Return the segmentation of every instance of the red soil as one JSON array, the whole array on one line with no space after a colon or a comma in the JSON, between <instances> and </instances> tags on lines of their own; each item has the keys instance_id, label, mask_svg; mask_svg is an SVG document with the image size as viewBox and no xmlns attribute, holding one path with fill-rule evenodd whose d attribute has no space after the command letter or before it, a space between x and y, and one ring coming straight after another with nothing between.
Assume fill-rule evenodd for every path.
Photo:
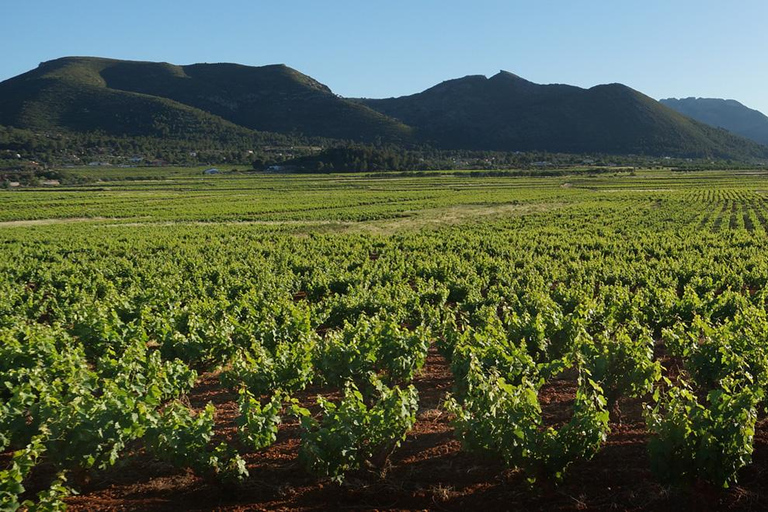
<instances>
[{"instance_id":1,"label":"red soil","mask_svg":"<svg viewBox=\"0 0 768 512\"><path fill-rule=\"evenodd\" d=\"M739 485L725 491L702 484L684 489L665 487L655 481L650 472L646 446L647 439L640 401L620 401L621 423L613 421L607 443L592 460L575 463L560 486L540 481L530 487L520 472L507 469L499 462L461 451L460 443L455 440L447 413L440 406L453 383L448 364L432 347L424 371L414 380L421 396L417 423L384 471L361 470L350 475L342 486L317 479L307 473L298 462L299 430L295 420L288 420L281 426L277 442L266 451L244 454L251 476L243 486L227 487L158 462L139 452L120 467L96 474L81 489L83 493L67 500L71 511L257 510L395 510L676 510L768 510L768 421L762 419L757 431L753 464L741 471ZM240 449L233 420L237 413L236 395L220 387L216 375L206 375L190 398L191 406L201 408L210 400L217 407L217 440L232 442ZM574 397L572 380L565 378L551 382L541 393L545 415L553 424L567 419L562 412ZM338 395L322 389L310 389L297 396L304 406L312 405L318 393L337 399Z\"/></svg>"}]
</instances>

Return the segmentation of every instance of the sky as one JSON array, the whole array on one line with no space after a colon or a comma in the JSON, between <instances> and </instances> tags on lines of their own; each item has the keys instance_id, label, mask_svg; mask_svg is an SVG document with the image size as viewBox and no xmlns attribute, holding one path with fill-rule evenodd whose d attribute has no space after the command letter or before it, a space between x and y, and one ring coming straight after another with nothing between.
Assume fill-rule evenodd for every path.
<instances>
[{"instance_id":1,"label":"sky","mask_svg":"<svg viewBox=\"0 0 768 512\"><path fill-rule=\"evenodd\" d=\"M503 69L538 83L565 83L585 87L614 82L624 83L655 98L698 96L734 99L768 114L768 29L768 2L764 0L532 0L528 1L504 0L390 0L386 1L346 0L129 0L2 0L3 26L0 36L0 81L35 68L40 62L68 55L82 55L188 64L200 62L233 62L250 65L284 63L328 85L335 93L350 97L389 97L416 93L442 81L473 74L492 75Z\"/></svg>"}]
</instances>

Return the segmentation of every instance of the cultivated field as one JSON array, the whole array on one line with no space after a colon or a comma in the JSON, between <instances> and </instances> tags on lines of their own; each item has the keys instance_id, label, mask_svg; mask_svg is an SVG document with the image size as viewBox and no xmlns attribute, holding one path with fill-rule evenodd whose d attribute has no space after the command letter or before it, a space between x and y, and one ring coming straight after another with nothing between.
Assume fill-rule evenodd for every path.
<instances>
[{"instance_id":1,"label":"cultivated field","mask_svg":"<svg viewBox=\"0 0 768 512\"><path fill-rule=\"evenodd\" d=\"M458 172L412 176L227 174L203 176L198 169L85 170L77 171L96 181L81 186L0 191L0 507L54 509L64 501L71 510L438 509L698 509L768 509L768 286L768 173L641 171L592 176L584 171L558 177L484 177Z\"/></svg>"}]
</instances>

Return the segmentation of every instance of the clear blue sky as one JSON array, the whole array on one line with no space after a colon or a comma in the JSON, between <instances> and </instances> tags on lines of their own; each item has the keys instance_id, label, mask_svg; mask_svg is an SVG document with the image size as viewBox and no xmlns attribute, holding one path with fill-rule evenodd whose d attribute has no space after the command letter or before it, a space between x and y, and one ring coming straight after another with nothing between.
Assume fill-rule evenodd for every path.
<instances>
[{"instance_id":1,"label":"clear blue sky","mask_svg":"<svg viewBox=\"0 0 768 512\"><path fill-rule=\"evenodd\" d=\"M478 0L461 2L449 0L393 0L377 2L362 0L189 0L185 1L153 0L3 0L3 29L0 33L0 81L35 67L39 62L67 55L87 55L188 64L198 62L235 62L252 65L284 63L318 79L344 96L389 97L417 92L446 79L472 74L492 75L502 68L539 83L566 83L587 87L602 83L622 82L655 98L689 96L732 98L768 113L768 2L764 0L528 0Z\"/></svg>"}]
</instances>

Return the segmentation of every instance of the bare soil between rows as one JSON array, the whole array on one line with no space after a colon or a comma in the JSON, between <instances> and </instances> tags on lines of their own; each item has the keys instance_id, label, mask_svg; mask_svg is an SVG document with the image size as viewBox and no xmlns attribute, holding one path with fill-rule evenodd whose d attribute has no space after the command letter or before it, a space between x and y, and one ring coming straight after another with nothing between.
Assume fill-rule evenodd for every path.
<instances>
[{"instance_id":1,"label":"bare soil between rows","mask_svg":"<svg viewBox=\"0 0 768 512\"><path fill-rule=\"evenodd\" d=\"M423 372L413 381L420 393L420 407L415 427L384 470L363 470L350 474L342 485L318 479L307 473L298 461L299 429L295 420L282 424L276 444L261 452L244 454L251 477L242 486L228 487L156 461L139 452L115 468L93 475L81 488L81 494L67 500L71 511L334 510L605 510L768 510L768 421L763 419L758 426L752 464L740 473L739 485L724 490L701 483L680 488L661 485L652 476L646 449L647 437L640 401L620 401L621 423L613 420L607 443L592 460L575 463L560 486L542 480L530 486L521 472L508 469L498 461L462 451L460 443L455 439L449 416L440 406L454 382L448 365L433 346ZM202 407L210 400L217 408L216 441L227 440L239 447L234 422L237 412L236 395L219 386L217 375L207 375L189 397L192 407ZM574 391L571 380L562 378L547 385L540 393L545 415L559 423L572 403ZM339 393L316 388L304 391L296 397L306 406L312 405L318 393L336 399Z\"/></svg>"}]
</instances>

